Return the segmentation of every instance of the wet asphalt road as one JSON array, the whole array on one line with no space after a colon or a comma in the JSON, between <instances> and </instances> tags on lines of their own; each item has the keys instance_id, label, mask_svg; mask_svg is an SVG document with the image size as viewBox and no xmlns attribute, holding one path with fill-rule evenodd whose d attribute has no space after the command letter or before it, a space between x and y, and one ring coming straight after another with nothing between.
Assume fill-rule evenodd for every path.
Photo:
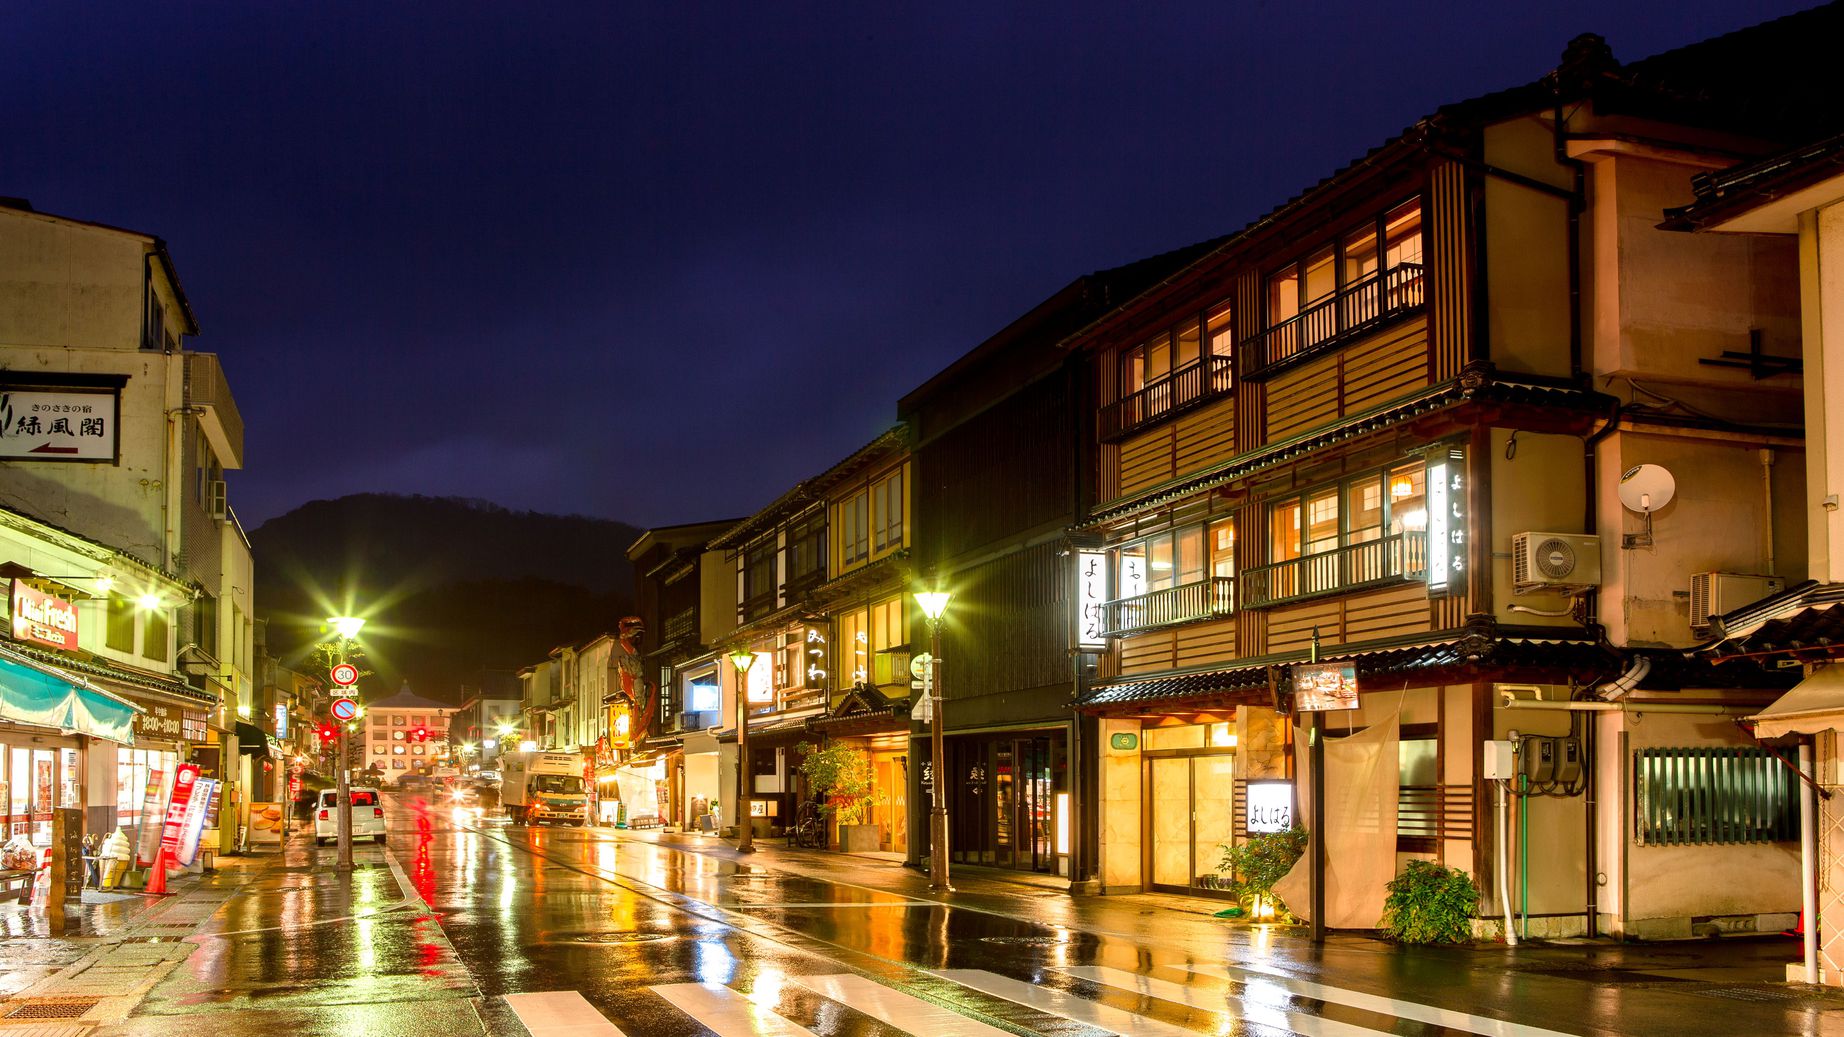
<instances>
[{"instance_id":1,"label":"wet asphalt road","mask_svg":"<svg viewBox=\"0 0 1844 1037\"><path fill-rule=\"evenodd\" d=\"M1676 952L1662 949L1641 960L1572 951L1555 961L1465 950L1411 951L1350 937L1317 948L1283 931L1226 924L1203 915L1147 906L1147 898L1084 898L967 875L945 906L913 871L833 856L775 853L737 860L727 845L600 829L533 828L389 796L390 852L362 846L350 880L331 873L333 850L294 843L281 860L247 874L215 911L192 956L157 984L128 1019L97 1034L338 1034L525 1035L556 1037L675 1035L964 1035L1129 1033L1166 1037L1200 1034L1441 1035L1844 1033L1844 999L1721 999L1668 973Z\"/></svg>"}]
</instances>

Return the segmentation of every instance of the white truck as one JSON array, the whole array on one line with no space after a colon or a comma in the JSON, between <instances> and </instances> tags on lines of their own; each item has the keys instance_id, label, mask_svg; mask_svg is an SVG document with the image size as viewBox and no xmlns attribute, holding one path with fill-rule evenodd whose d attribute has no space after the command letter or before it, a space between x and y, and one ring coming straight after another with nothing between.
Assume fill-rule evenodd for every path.
<instances>
[{"instance_id":1,"label":"white truck","mask_svg":"<svg viewBox=\"0 0 1844 1037\"><path fill-rule=\"evenodd\" d=\"M586 823L586 801L583 775L585 760L580 753L533 751L502 755L500 762L501 780L500 801L506 813L514 822L529 825L565 823L581 826Z\"/></svg>"}]
</instances>

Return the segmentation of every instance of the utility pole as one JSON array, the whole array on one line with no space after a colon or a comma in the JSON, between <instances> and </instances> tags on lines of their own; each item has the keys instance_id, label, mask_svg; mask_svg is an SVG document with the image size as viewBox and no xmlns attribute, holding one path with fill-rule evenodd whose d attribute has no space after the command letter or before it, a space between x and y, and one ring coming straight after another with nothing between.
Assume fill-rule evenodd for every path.
<instances>
[{"instance_id":1,"label":"utility pole","mask_svg":"<svg viewBox=\"0 0 1844 1037\"><path fill-rule=\"evenodd\" d=\"M341 872L350 872L353 868L351 806L348 748L348 722L337 718L336 741L337 796L336 801L338 855L336 869ZM338 635L335 652L335 666L347 663L347 640L343 633Z\"/></svg>"}]
</instances>

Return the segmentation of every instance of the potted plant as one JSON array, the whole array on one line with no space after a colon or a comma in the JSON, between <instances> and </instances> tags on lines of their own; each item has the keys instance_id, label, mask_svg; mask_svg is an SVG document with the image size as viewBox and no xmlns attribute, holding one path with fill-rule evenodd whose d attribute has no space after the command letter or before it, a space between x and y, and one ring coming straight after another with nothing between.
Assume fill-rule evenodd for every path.
<instances>
[{"instance_id":1,"label":"potted plant","mask_svg":"<svg viewBox=\"0 0 1844 1037\"><path fill-rule=\"evenodd\" d=\"M1223 856L1217 871L1233 874L1231 888L1239 898L1249 902L1251 917L1260 920L1271 917L1285 919L1288 915L1286 906L1273 892L1273 886L1286 876L1303 854L1307 841L1305 828L1295 827L1285 831L1250 834L1242 844L1222 846Z\"/></svg>"},{"instance_id":2,"label":"potted plant","mask_svg":"<svg viewBox=\"0 0 1844 1037\"><path fill-rule=\"evenodd\" d=\"M866 752L835 742L819 747L803 742L796 749L804 754L800 767L810 789L826 801L820 809L837 823L837 844L844 852L874 852L880 847L880 826L866 823L870 797L874 787L874 774L870 758Z\"/></svg>"}]
</instances>

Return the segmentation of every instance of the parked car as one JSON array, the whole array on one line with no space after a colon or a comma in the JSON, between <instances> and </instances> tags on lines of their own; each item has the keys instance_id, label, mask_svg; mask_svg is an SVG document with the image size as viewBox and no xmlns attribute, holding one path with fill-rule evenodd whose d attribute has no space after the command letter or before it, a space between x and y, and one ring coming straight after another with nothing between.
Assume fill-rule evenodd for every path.
<instances>
[{"instance_id":1,"label":"parked car","mask_svg":"<svg viewBox=\"0 0 1844 1037\"><path fill-rule=\"evenodd\" d=\"M379 791L372 788L350 788L353 840L369 837L381 844L386 841L386 824ZM337 805L337 790L327 789L320 793L315 815L315 837L317 844L323 845L337 838L338 832Z\"/></svg>"}]
</instances>

